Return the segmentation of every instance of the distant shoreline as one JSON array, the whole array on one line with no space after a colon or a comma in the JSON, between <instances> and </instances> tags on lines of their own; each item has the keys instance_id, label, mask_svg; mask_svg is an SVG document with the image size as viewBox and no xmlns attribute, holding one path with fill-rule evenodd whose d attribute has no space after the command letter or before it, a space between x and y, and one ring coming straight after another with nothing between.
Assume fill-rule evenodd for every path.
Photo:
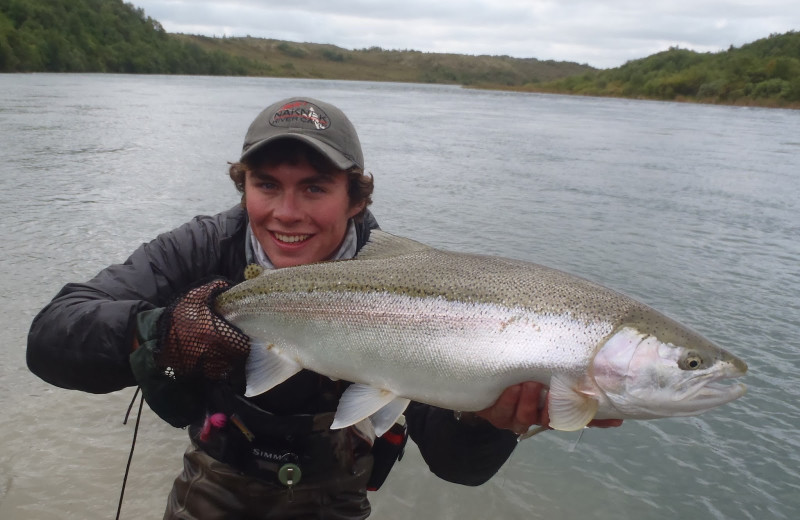
<instances>
[{"instance_id":1,"label":"distant shoreline","mask_svg":"<svg viewBox=\"0 0 800 520\"><path fill-rule=\"evenodd\" d=\"M800 110L800 102L781 104L767 100L744 100L732 102L727 102L691 99L683 97L677 97L673 99L658 99L645 97L623 96L610 95L561 92L544 89L538 90L534 88L520 88L496 86L495 87L485 86L466 86L462 85L462 88L466 88L486 90L498 90L525 93L545 94L571 96L603 98L675 103L710 105L751 108L780 109Z\"/></svg>"},{"instance_id":2,"label":"distant shoreline","mask_svg":"<svg viewBox=\"0 0 800 520\"><path fill-rule=\"evenodd\" d=\"M385 50L377 46L351 50L328 44L304 43L252 37L212 37L166 32L160 23L145 14L144 10L119 0L9 0L0 4L0 72L75 72L299 78L460 85L467 88L669 101L770 108L800 109L800 32L777 33L741 46L714 53L702 53L676 47L607 70L573 62L499 56L423 52L414 50ZM96 9L98 1L104 9Z\"/></svg>"}]
</instances>

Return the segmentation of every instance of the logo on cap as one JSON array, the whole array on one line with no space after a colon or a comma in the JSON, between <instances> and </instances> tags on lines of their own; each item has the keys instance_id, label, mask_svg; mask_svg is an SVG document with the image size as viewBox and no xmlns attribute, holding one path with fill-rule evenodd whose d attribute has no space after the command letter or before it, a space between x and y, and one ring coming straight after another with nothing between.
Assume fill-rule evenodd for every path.
<instances>
[{"instance_id":1,"label":"logo on cap","mask_svg":"<svg viewBox=\"0 0 800 520\"><path fill-rule=\"evenodd\" d=\"M305 101L292 101L279 108L272 117L270 124L277 127L298 128L305 128L319 130L326 130L330 125L330 120L326 113L318 106Z\"/></svg>"}]
</instances>

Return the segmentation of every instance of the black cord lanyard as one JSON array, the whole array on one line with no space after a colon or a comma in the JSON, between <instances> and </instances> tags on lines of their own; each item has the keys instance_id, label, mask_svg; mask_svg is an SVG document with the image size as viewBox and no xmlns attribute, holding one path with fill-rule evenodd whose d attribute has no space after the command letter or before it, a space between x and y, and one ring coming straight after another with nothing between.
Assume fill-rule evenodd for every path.
<instances>
[{"instance_id":1,"label":"black cord lanyard","mask_svg":"<svg viewBox=\"0 0 800 520\"><path fill-rule=\"evenodd\" d=\"M119 520L126 484L130 469L141 417L144 399L142 394L139 405L131 447L126 467L121 490L119 500L117 512L116 516L116 520ZM128 419L132 408L141 388L137 387L132 400L127 410L123 424L127 424Z\"/></svg>"}]
</instances>

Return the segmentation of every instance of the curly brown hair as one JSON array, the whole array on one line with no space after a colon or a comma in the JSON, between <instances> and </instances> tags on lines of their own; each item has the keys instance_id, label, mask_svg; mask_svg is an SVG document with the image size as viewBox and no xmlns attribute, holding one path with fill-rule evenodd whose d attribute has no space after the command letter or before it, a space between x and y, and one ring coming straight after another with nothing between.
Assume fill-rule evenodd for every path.
<instances>
[{"instance_id":1,"label":"curly brown hair","mask_svg":"<svg viewBox=\"0 0 800 520\"><path fill-rule=\"evenodd\" d=\"M282 139L268 144L252 156L241 162L230 163L229 174L237 189L242 194L241 205L246 208L245 197L245 182L247 173L261 167L273 167L282 164L287 164L295 165L304 161L322 175L333 175L339 173L346 173L348 180L348 193L350 208L363 203L364 207L354 218L357 222L362 219L367 208L372 202L372 195L374 188L374 180L372 174L365 174L362 168L354 167L345 171L339 169L317 150L302 142L294 139Z\"/></svg>"}]
</instances>

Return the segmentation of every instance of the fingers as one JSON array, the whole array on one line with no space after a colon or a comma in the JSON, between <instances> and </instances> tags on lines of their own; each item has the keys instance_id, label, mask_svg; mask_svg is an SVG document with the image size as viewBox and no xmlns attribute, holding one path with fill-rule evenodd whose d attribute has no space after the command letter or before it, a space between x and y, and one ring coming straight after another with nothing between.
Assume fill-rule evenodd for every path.
<instances>
[{"instance_id":1,"label":"fingers","mask_svg":"<svg viewBox=\"0 0 800 520\"><path fill-rule=\"evenodd\" d=\"M548 424L541 419L547 418L546 403L544 405L544 409L540 408L544 389L544 385L537 382L526 382L509 387L503 392L494 405L476 414L487 420L496 427L503 429L508 429L520 434L527 432L532 425L541 424Z\"/></svg>"},{"instance_id":2,"label":"fingers","mask_svg":"<svg viewBox=\"0 0 800 520\"><path fill-rule=\"evenodd\" d=\"M530 381L511 386L505 390L491 407L476 413L476 415L485 419L498 428L511 430L519 434L525 433L534 425L541 425L548 428L550 424L547 388L541 383ZM587 426L601 428L619 427L623 421L618 419L592 420Z\"/></svg>"},{"instance_id":3,"label":"fingers","mask_svg":"<svg viewBox=\"0 0 800 520\"><path fill-rule=\"evenodd\" d=\"M545 386L537 382L526 382L521 384L521 391L515 414L515 421L516 425L527 430L531 425L538 424L545 424L542 420L542 395L545 394Z\"/></svg>"},{"instance_id":4,"label":"fingers","mask_svg":"<svg viewBox=\"0 0 800 520\"><path fill-rule=\"evenodd\" d=\"M549 390L545 388L540 394L541 398L541 402L543 402L541 410L538 424L542 425L548 429L553 429L550 427L549 406Z\"/></svg>"},{"instance_id":5,"label":"fingers","mask_svg":"<svg viewBox=\"0 0 800 520\"><path fill-rule=\"evenodd\" d=\"M492 406L475 414L485 419L495 426L502 429L509 429L513 425L513 421L516 411L517 403L522 390L521 385L515 385L506 389Z\"/></svg>"}]
</instances>

